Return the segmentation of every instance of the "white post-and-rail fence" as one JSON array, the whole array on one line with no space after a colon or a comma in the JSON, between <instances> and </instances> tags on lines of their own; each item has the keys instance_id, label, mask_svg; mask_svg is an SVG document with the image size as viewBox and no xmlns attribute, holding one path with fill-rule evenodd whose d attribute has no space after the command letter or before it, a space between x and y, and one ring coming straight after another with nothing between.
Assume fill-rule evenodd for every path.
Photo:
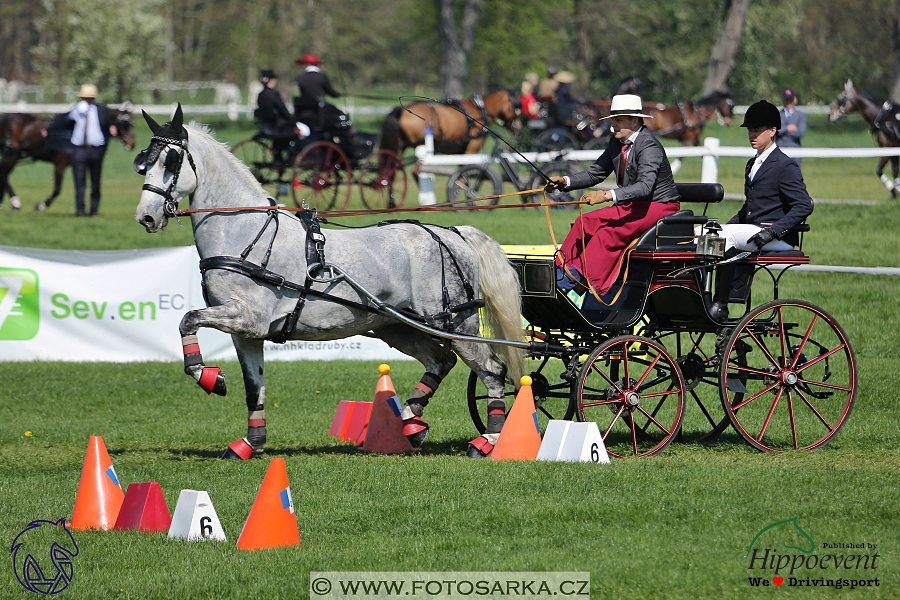
<instances>
[{"instance_id":1,"label":"white post-and-rail fence","mask_svg":"<svg viewBox=\"0 0 900 600\"><path fill-rule=\"evenodd\" d=\"M702 158L701 183L716 183L718 179L718 158L723 157L737 157L750 158L756 155L756 151L750 147L737 147L721 146L718 138L706 137L703 146L689 147L665 147L666 153L669 159L676 159L698 157ZM789 156L799 158L866 158L890 156L900 156L900 147L888 148L804 148L780 147ZM419 160L421 172L443 172L442 167L468 165L489 165L492 161L491 155L481 154L455 155L436 155L426 149L434 145L427 143L416 148L416 154ZM533 163L543 163L561 160L594 161L601 154L600 150L571 150L561 155L557 152L526 152L522 155ZM509 152L502 155L511 162L524 162L523 158L515 153ZM434 203L433 194L420 197L420 204Z\"/></svg>"}]
</instances>

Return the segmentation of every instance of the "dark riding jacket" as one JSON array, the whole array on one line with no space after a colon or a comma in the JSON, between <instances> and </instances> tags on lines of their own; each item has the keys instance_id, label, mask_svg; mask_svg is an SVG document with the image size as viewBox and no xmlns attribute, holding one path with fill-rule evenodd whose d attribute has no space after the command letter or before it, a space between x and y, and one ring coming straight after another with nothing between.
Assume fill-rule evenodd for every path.
<instances>
[{"instance_id":1,"label":"dark riding jacket","mask_svg":"<svg viewBox=\"0 0 900 600\"><path fill-rule=\"evenodd\" d=\"M770 226L777 237L789 244L796 246L800 238L794 229L804 221L813 211L813 203L806 189L799 166L776 146L759 168L753 180L748 178L756 157L749 160L745 170L745 191L746 200L739 212L727 222L731 224L752 224L763 227Z\"/></svg>"}]
</instances>

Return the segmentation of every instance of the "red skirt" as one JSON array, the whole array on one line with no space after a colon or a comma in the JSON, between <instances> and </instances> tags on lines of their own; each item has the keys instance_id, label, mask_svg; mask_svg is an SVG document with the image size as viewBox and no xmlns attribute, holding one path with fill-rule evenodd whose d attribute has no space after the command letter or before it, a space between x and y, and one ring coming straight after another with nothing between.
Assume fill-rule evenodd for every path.
<instances>
[{"instance_id":1,"label":"red skirt","mask_svg":"<svg viewBox=\"0 0 900 600\"><path fill-rule=\"evenodd\" d=\"M583 215L577 219L562 245L556 259L557 264L575 268L587 278L600 295L606 294L615 281L618 274L618 266L624 252L630 243L656 224L659 220L680 210L680 202L663 203L641 201L605 207Z\"/></svg>"}]
</instances>

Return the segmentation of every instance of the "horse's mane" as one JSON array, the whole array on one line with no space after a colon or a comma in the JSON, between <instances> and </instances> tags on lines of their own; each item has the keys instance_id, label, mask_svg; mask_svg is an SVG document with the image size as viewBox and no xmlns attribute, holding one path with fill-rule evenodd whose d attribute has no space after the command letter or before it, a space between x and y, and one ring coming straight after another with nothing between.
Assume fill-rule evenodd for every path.
<instances>
[{"instance_id":1,"label":"horse's mane","mask_svg":"<svg viewBox=\"0 0 900 600\"><path fill-rule=\"evenodd\" d=\"M258 189L261 193L266 194L247 166L236 156L231 152L228 144L217 139L214 132L209 126L192 121L184 127L189 130L191 136L197 135L207 143L212 148L219 148L224 158L233 169L235 175L247 181L247 183Z\"/></svg>"}]
</instances>

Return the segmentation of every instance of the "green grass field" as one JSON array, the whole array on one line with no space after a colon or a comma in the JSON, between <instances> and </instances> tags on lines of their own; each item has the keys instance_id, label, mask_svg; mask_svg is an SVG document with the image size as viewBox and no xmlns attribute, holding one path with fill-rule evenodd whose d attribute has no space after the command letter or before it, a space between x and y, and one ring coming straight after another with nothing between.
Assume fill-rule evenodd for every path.
<instances>
[{"instance_id":1,"label":"green grass field","mask_svg":"<svg viewBox=\"0 0 900 600\"><path fill-rule=\"evenodd\" d=\"M800 598L900 598L898 515L900 499L896 352L900 330L896 277L837 273L788 273L782 281L781 296L806 299L829 311L849 334L859 365L859 392L850 421L830 445L815 451L787 454L756 453L730 429L714 443L676 441L658 456L603 465L466 460L466 443L476 435L465 406L467 370L459 365L444 383L425 415L433 429L421 453L413 456L368 456L326 434L339 400L371 400L377 378L377 362L271 362L267 367L267 458L237 463L216 460L226 444L246 434L243 388L238 363L222 363L230 387L228 397L206 396L182 371L181 363L0 363L0 538L10 544L31 520L71 518L89 435L102 435L122 483L157 481L172 512L181 489L208 490L228 537L228 542L169 542L165 535L130 532L75 532L79 549L72 582L59 598L279 599L308 597L310 571L589 571L593 598L678 599L769 598L781 593ZM116 145L107 158L100 218L75 219L70 174L58 203L44 214L29 209L51 188L49 164L18 167L12 177L26 210L0 212L1 245L95 250L192 244L190 229L172 222L162 235L150 236L132 220L142 181L131 169L132 155ZM803 173L815 198L875 200L878 205L817 204L803 248L816 264L898 267L898 206L874 175L874 159L805 160ZM794 517L817 546L816 555L853 552L822 549L822 544L877 544L878 568L802 571L812 578L879 579L879 587L849 588L752 587L747 577L773 578L773 570L748 569L747 549L765 526ZM246 552L234 547L272 456L286 459L302 547ZM534 209L422 215L422 221L477 225L504 244L550 244L544 213ZM814 120L806 146L864 146L871 143L859 122L832 126ZM402 400L422 375L418 362L393 362L391 376ZM29 597L16 579L10 557L0 583L0 598ZM720 161L725 191L739 193L743 161ZM709 127L727 145L745 144L744 129ZM575 211L552 211L557 239L565 235ZM699 159L686 161L678 181L699 180ZM224 127L219 138L233 143L251 133L246 128ZM797 546L797 541L767 535L758 541L787 554L781 542ZM699 427L699 412L689 402L684 429L687 433ZM725 219L737 210L738 202L724 202L709 213ZM147 131L140 128L139 147L146 146Z\"/></svg>"}]
</instances>

